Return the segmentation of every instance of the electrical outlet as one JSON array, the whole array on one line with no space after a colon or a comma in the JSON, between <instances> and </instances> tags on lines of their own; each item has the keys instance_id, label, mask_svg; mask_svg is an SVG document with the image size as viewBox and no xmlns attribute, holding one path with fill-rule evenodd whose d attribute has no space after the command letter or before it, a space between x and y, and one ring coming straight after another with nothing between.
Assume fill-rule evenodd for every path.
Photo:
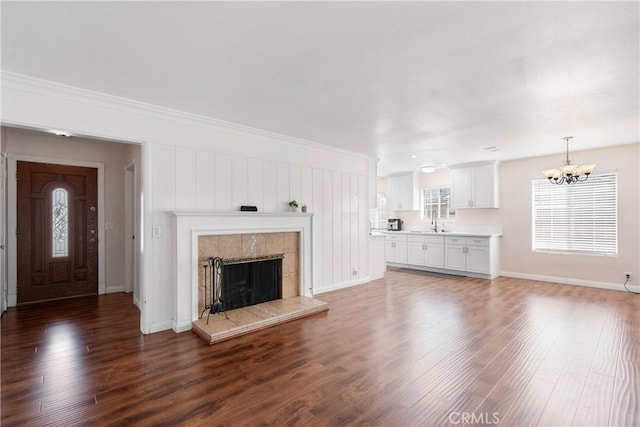
<instances>
[{"instance_id":1,"label":"electrical outlet","mask_svg":"<svg viewBox=\"0 0 640 427\"><path fill-rule=\"evenodd\" d=\"M355 276L358 274L358 268L356 267L354 267L352 271L352 275Z\"/></svg>"},{"instance_id":2,"label":"electrical outlet","mask_svg":"<svg viewBox=\"0 0 640 427\"><path fill-rule=\"evenodd\" d=\"M631 272L625 272L624 275L625 273L625 277L628 281L629 280L631 276Z\"/></svg>"}]
</instances>

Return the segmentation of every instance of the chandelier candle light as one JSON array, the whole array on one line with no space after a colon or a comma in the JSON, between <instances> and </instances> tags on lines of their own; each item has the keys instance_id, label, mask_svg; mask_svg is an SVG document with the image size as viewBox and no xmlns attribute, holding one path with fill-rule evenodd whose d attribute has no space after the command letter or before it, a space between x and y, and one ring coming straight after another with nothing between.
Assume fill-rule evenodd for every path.
<instances>
[{"instance_id":1,"label":"chandelier candle light","mask_svg":"<svg viewBox=\"0 0 640 427\"><path fill-rule=\"evenodd\" d=\"M569 140L573 138L572 136L562 138L566 141L566 159L563 165L558 169L549 169L542 172L551 183L559 185L565 183L569 184L579 182L586 181L596 166L595 164L588 164L580 166L572 164L572 162L569 158Z\"/></svg>"}]
</instances>

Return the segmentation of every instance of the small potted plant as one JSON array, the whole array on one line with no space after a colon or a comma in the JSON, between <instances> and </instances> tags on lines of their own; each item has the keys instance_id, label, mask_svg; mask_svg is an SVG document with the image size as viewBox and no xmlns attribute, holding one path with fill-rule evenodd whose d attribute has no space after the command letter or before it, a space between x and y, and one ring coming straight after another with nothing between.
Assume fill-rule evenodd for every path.
<instances>
[{"instance_id":1,"label":"small potted plant","mask_svg":"<svg viewBox=\"0 0 640 427\"><path fill-rule=\"evenodd\" d=\"M292 212L297 212L298 206L299 206L297 201L295 200L293 200L288 203Z\"/></svg>"}]
</instances>

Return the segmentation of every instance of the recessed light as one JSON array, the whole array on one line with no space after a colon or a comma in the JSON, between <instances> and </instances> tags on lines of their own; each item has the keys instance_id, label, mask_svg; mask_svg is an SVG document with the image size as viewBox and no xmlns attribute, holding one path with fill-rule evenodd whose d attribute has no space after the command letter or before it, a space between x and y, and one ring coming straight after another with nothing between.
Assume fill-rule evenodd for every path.
<instances>
[{"instance_id":1,"label":"recessed light","mask_svg":"<svg viewBox=\"0 0 640 427\"><path fill-rule=\"evenodd\" d=\"M417 158L417 155L411 155L411 158Z\"/></svg>"},{"instance_id":2,"label":"recessed light","mask_svg":"<svg viewBox=\"0 0 640 427\"><path fill-rule=\"evenodd\" d=\"M69 137L71 137L71 135L69 132L58 130L52 130L50 132L58 136Z\"/></svg>"},{"instance_id":3,"label":"recessed light","mask_svg":"<svg viewBox=\"0 0 640 427\"><path fill-rule=\"evenodd\" d=\"M437 170L437 166L435 165L424 165L420 167L420 171L424 173L432 173L436 171Z\"/></svg>"}]
</instances>

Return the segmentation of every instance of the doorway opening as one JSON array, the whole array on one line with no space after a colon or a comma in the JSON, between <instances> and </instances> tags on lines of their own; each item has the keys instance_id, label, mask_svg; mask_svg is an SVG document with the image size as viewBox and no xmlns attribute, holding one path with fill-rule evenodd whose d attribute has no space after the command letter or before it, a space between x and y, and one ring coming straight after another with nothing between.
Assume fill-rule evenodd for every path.
<instances>
[{"instance_id":1,"label":"doorway opening","mask_svg":"<svg viewBox=\"0 0 640 427\"><path fill-rule=\"evenodd\" d=\"M136 248L127 237L141 232L142 184L143 144L76 136L69 138L55 136L42 131L2 126L3 150L7 160L7 205L3 212L7 219L6 230L7 250L6 264L8 275L5 287L7 296L7 306L15 307L18 302L17 272L18 260L17 251L18 239L15 234L20 219L16 207L18 197L16 176L18 161L91 168L97 169L97 222L96 231L98 259L97 264L98 275L97 282L97 294L124 292L133 292L137 300L142 301L142 247ZM48 271L63 276L68 274L68 267L61 264ZM38 249L50 253L53 242L46 238ZM144 332L144 310L138 305L141 310L141 328ZM125 259L133 260L127 275ZM91 239L88 234L83 237L87 241ZM49 201L43 202L49 207L50 196ZM70 191L65 186L60 188Z\"/></svg>"}]
</instances>

